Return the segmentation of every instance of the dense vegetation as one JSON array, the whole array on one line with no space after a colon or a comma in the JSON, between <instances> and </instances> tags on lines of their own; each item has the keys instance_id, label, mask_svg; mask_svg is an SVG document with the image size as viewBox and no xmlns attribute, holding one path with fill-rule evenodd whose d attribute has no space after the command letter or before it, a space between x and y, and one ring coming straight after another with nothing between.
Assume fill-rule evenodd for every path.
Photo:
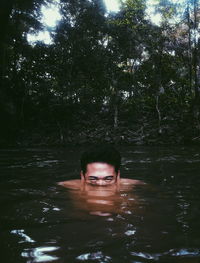
<instances>
[{"instance_id":1,"label":"dense vegetation","mask_svg":"<svg viewBox=\"0 0 200 263\"><path fill-rule=\"evenodd\" d=\"M123 2L119 12L107 14L102 0L60 0L60 11L63 17L52 34L52 43L47 45L41 42L33 45L27 41L27 34L42 29L41 18L41 5L48 4L49 0L2 0L0 6L1 13L0 20L0 55L1 59L0 70L0 114L1 118L0 145L45 145L105 141L142 144L198 143L200 135L200 37L198 32L200 24L200 9L198 0L187 0L176 3L172 0L156 0L155 11L161 15L161 22L158 26L152 22L146 11L147 4L145 0L127 0Z\"/></svg>"}]
</instances>

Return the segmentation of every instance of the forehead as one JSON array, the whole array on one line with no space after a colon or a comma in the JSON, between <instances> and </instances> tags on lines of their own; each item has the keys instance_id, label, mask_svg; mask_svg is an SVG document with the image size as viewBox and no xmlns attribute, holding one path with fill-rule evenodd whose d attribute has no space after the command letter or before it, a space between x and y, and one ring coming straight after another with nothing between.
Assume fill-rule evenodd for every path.
<instances>
[{"instance_id":1,"label":"forehead","mask_svg":"<svg viewBox=\"0 0 200 263\"><path fill-rule=\"evenodd\" d=\"M112 174L115 173L115 167L113 165L105 163L99 162L93 162L95 163L91 163L87 164L87 170L86 172L88 173L103 172Z\"/></svg>"}]
</instances>

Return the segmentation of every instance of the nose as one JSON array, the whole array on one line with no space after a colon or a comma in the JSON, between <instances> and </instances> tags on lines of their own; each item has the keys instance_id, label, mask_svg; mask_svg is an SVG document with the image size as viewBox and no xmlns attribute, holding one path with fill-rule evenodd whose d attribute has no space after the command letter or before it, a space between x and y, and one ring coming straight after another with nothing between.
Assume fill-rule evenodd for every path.
<instances>
[{"instance_id":1,"label":"nose","mask_svg":"<svg viewBox=\"0 0 200 263\"><path fill-rule=\"evenodd\" d=\"M99 179L97 183L97 185L101 186L104 185L105 185L105 184L104 180L100 179Z\"/></svg>"}]
</instances>

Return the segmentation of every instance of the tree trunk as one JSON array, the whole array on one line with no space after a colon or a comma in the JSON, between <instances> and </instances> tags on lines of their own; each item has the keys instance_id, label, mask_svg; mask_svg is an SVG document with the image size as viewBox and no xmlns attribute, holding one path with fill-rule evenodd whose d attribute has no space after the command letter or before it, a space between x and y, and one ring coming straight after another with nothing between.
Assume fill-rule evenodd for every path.
<instances>
[{"instance_id":1,"label":"tree trunk","mask_svg":"<svg viewBox=\"0 0 200 263\"><path fill-rule=\"evenodd\" d=\"M57 122L58 128L59 128L60 142L62 145L64 142L64 136L62 127L60 123L61 122Z\"/></svg>"},{"instance_id":2,"label":"tree trunk","mask_svg":"<svg viewBox=\"0 0 200 263\"><path fill-rule=\"evenodd\" d=\"M189 78L189 82L190 92L192 95L192 55L191 40L191 24L190 13L189 4L188 2L187 10L187 14L188 30L188 62Z\"/></svg>"},{"instance_id":3,"label":"tree trunk","mask_svg":"<svg viewBox=\"0 0 200 263\"><path fill-rule=\"evenodd\" d=\"M161 124L161 113L159 107L159 95L157 95L156 98L156 109L158 116L158 131L160 135L162 133Z\"/></svg>"},{"instance_id":4,"label":"tree trunk","mask_svg":"<svg viewBox=\"0 0 200 263\"><path fill-rule=\"evenodd\" d=\"M115 103L114 108L114 127L115 129L118 128L118 107L117 103Z\"/></svg>"},{"instance_id":5,"label":"tree trunk","mask_svg":"<svg viewBox=\"0 0 200 263\"><path fill-rule=\"evenodd\" d=\"M197 16L197 2L198 1L194 0L193 13L194 11L194 48L193 59L194 77L194 90L195 94L193 111L194 117L195 125L200 131L199 115L200 117L200 110L199 106L200 102L200 88L199 69L199 64L200 62L198 56L198 52L197 35L198 31Z\"/></svg>"},{"instance_id":6,"label":"tree trunk","mask_svg":"<svg viewBox=\"0 0 200 263\"><path fill-rule=\"evenodd\" d=\"M118 84L118 83L116 79L115 80L113 75L112 78L110 87L111 91L111 103L113 114L113 125L114 129L118 128L119 112L119 95L118 86L117 88Z\"/></svg>"}]
</instances>

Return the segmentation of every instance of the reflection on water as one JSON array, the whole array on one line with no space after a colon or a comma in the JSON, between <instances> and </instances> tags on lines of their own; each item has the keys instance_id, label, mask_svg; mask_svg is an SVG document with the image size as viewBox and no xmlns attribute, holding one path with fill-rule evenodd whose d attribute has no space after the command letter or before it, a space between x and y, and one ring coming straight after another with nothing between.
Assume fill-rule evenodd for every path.
<instances>
[{"instance_id":1,"label":"reflection on water","mask_svg":"<svg viewBox=\"0 0 200 263\"><path fill-rule=\"evenodd\" d=\"M170 260L170 257L175 257L177 261L177 257L182 256L186 256L189 260L189 257L200 256L200 249L185 249L183 248L178 250L176 249L172 249L168 251L161 253L149 253L135 252L131 252L131 255L137 257L138 257L138 259L142 258L147 259L154 260L158 261L161 257L165 257L169 259L167 260ZM188 260L188 262L192 262L190 261Z\"/></svg>"},{"instance_id":2,"label":"reflection on water","mask_svg":"<svg viewBox=\"0 0 200 263\"><path fill-rule=\"evenodd\" d=\"M49 247L39 247L31 249L25 249L21 254L21 256L27 258L27 263L40 262L49 262L54 261L60 258L56 257L58 256L54 256L46 254L48 252L50 252L55 251L59 249L59 247L47 246Z\"/></svg>"},{"instance_id":3,"label":"reflection on water","mask_svg":"<svg viewBox=\"0 0 200 263\"><path fill-rule=\"evenodd\" d=\"M113 262L111 261L112 259L112 258L108 256L102 255L104 254L100 251L98 251L94 253L88 253L80 255L77 257L76 258L77 260L82 261L91 260L93 261L96 260L94 261L98 260L100 262Z\"/></svg>"},{"instance_id":4,"label":"reflection on water","mask_svg":"<svg viewBox=\"0 0 200 263\"><path fill-rule=\"evenodd\" d=\"M9 232L23 238L17 243L29 242L30 243L36 242L34 240L27 235L25 234L23 229L19 230L11 230L13 231Z\"/></svg>"},{"instance_id":5,"label":"reflection on water","mask_svg":"<svg viewBox=\"0 0 200 263\"><path fill-rule=\"evenodd\" d=\"M97 263L112 262L116 263L129 262L193 263L200 262L200 213L199 209L200 197L199 193L200 183L199 171L200 167L200 156L198 148L192 148L127 147L121 149L123 158L122 171L122 176L147 182L149 187L136 187L131 190L112 191L107 188L86 192L74 191L70 192L66 189L56 185L56 182L77 178L79 171L78 165L81 149L77 148L47 150L49 149L9 150L0 150L0 190L1 196L0 200L1 206L0 222L1 238L1 252L2 262L11 263L55 262L54 263L92 262Z\"/></svg>"},{"instance_id":6,"label":"reflection on water","mask_svg":"<svg viewBox=\"0 0 200 263\"><path fill-rule=\"evenodd\" d=\"M81 217L84 213L92 215L107 216L114 214L132 214L133 210L136 213L142 206L142 200L139 200L135 190L133 189L141 187L142 188L149 187L145 184L140 185L136 185L120 184L122 185L116 184L108 186L102 187L90 185L84 185L79 189L71 189L65 190L69 197L77 216L82 212Z\"/></svg>"}]
</instances>

